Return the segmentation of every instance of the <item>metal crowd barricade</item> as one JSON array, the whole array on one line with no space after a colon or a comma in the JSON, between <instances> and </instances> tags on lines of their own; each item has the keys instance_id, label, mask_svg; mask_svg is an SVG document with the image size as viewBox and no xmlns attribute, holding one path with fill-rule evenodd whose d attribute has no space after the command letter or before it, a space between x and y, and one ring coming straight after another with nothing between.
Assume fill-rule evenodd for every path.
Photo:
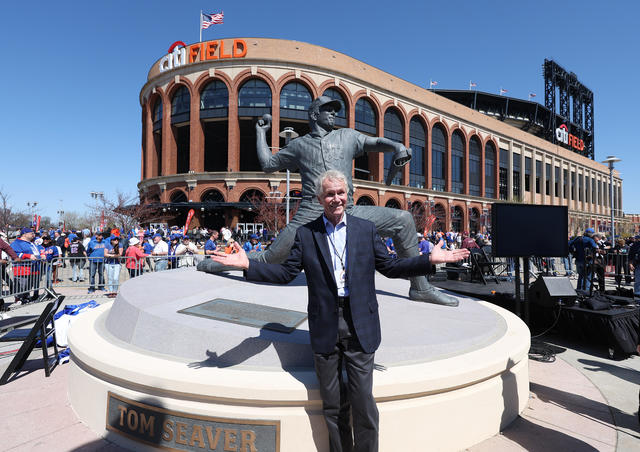
<instances>
[{"instance_id":1,"label":"metal crowd barricade","mask_svg":"<svg viewBox=\"0 0 640 452\"><path fill-rule=\"evenodd\" d=\"M613 277L615 280L617 285L620 286L624 277L625 284L630 284L632 280L632 273L629 264L629 256L626 251L621 252L617 250L609 250L603 255L604 273L606 277Z\"/></svg>"},{"instance_id":2,"label":"metal crowd barricade","mask_svg":"<svg viewBox=\"0 0 640 452\"><path fill-rule=\"evenodd\" d=\"M166 257L156 257L152 256L143 258L136 262L134 257L123 257L114 262L110 262L102 258L87 258L63 257L55 258L49 262L43 260L33 261L11 261L6 264L0 264L0 300L7 302L21 301L22 303L34 301L40 301L56 295L58 290L75 288L86 290L106 291L108 293L117 293L122 283L134 277L139 276L145 273L195 266L204 257L204 255L185 255Z\"/></svg>"}]
</instances>

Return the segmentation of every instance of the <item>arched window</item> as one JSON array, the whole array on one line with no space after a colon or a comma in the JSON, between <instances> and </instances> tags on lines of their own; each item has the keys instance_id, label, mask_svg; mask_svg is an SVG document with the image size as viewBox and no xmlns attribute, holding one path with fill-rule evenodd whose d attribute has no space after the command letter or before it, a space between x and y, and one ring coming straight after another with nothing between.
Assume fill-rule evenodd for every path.
<instances>
[{"instance_id":1,"label":"arched window","mask_svg":"<svg viewBox=\"0 0 640 452\"><path fill-rule=\"evenodd\" d=\"M337 89L329 88L324 91L323 95L339 101L341 105L341 108L339 112L337 112L335 120L335 126L340 127L345 127L348 125L347 120L347 109L346 104L342 95Z\"/></svg>"},{"instance_id":2,"label":"arched window","mask_svg":"<svg viewBox=\"0 0 640 452\"><path fill-rule=\"evenodd\" d=\"M204 193L201 197L201 202L207 203L208 202L224 202L224 197L220 191L215 189L211 189Z\"/></svg>"},{"instance_id":3,"label":"arched window","mask_svg":"<svg viewBox=\"0 0 640 452\"><path fill-rule=\"evenodd\" d=\"M186 195L183 191L179 190L178 190L173 193L172 194L170 198L171 203L177 203L188 202L187 196Z\"/></svg>"},{"instance_id":4,"label":"arched window","mask_svg":"<svg viewBox=\"0 0 640 452\"><path fill-rule=\"evenodd\" d=\"M436 218L433 224L433 231L446 231L446 213L445 209L443 205L438 203L434 206L433 213Z\"/></svg>"},{"instance_id":5,"label":"arched window","mask_svg":"<svg viewBox=\"0 0 640 452\"><path fill-rule=\"evenodd\" d=\"M241 196L239 200L241 202L246 202L251 203L260 202L265 199L264 198L264 194L259 190L255 189L249 189L244 192Z\"/></svg>"},{"instance_id":6,"label":"arched window","mask_svg":"<svg viewBox=\"0 0 640 452\"><path fill-rule=\"evenodd\" d=\"M189 121L190 105L190 95L189 91L186 86L182 85L176 91L173 96L171 104L171 120L172 124L188 122Z\"/></svg>"},{"instance_id":7,"label":"arched window","mask_svg":"<svg viewBox=\"0 0 640 452\"><path fill-rule=\"evenodd\" d=\"M200 103L200 115L201 119L221 117L227 117L228 113L228 101L229 97L226 85L222 81L214 80L207 84L201 92Z\"/></svg>"},{"instance_id":8,"label":"arched window","mask_svg":"<svg viewBox=\"0 0 640 452\"><path fill-rule=\"evenodd\" d=\"M410 122L410 147L412 150L412 158L410 162L410 175L409 186L420 188L425 188L425 179L424 164L426 141L426 134L425 129L422 123L418 118L414 117Z\"/></svg>"},{"instance_id":9,"label":"arched window","mask_svg":"<svg viewBox=\"0 0 640 452\"><path fill-rule=\"evenodd\" d=\"M266 113L271 113L272 97L271 89L266 82L258 79L250 79L241 86L238 96L239 116L261 116Z\"/></svg>"},{"instance_id":10,"label":"arched window","mask_svg":"<svg viewBox=\"0 0 640 452\"><path fill-rule=\"evenodd\" d=\"M451 163L452 167L452 171L451 175L452 179L452 193L463 193L464 185L464 156L465 148L464 137L460 131L455 131L452 136L452 153L451 155L452 159Z\"/></svg>"},{"instance_id":11,"label":"arched window","mask_svg":"<svg viewBox=\"0 0 640 452\"><path fill-rule=\"evenodd\" d=\"M391 109L389 109L385 112L384 119L384 137L397 142L403 143L403 138L404 132L402 122L398 113ZM393 154L392 152L384 152L384 176L385 180L392 164ZM401 176L399 172L398 175L393 179L392 184L401 185Z\"/></svg>"},{"instance_id":12,"label":"arched window","mask_svg":"<svg viewBox=\"0 0 640 452\"><path fill-rule=\"evenodd\" d=\"M400 204L396 199L392 198L393 199L389 199L385 204L385 207L397 209L401 209L401 205Z\"/></svg>"},{"instance_id":13,"label":"arched window","mask_svg":"<svg viewBox=\"0 0 640 452\"><path fill-rule=\"evenodd\" d=\"M280 95L280 116L284 118L307 120L308 116L308 109L312 99L312 97L308 89L302 84L298 82L288 82L282 89Z\"/></svg>"},{"instance_id":14,"label":"arched window","mask_svg":"<svg viewBox=\"0 0 640 452\"><path fill-rule=\"evenodd\" d=\"M373 136L377 135L377 116L371 102L364 98L360 98L356 103L355 110L355 129L362 132Z\"/></svg>"},{"instance_id":15,"label":"arched window","mask_svg":"<svg viewBox=\"0 0 640 452\"><path fill-rule=\"evenodd\" d=\"M495 179L496 181L495 169L496 149L494 145L491 141L488 141L485 146L485 197L495 199L496 195L495 190Z\"/></svg>"},{"instance_id":16,"label":"arched window","mask_svg":"<svg viewBox=\"0 0 640 452\"><path fill-rule=\"evenodd\" d=\"M470 141L469 158L469 195L481 196L481 144L477 136L473 136Z\"/></svg>"},{"instance_id":17,"label":"arched window","mask_svg":"<svg viewBox=\"0 0 640 452\"><path fill-rule=\"evenodd\" d=\"M433 126L432 135L432 186L433 190L441 191L445 191L445 180L447 143L444 130L440 125Z\"/></svg>"},{"instance_id":18,"label":"arched window","mask_svg":"<svg viewBox=\"0 0 640 452\"><path fill-rule=\"evenodd\" d=\"M368 196L364 195L357 200L356 205L365 206L373 206L375 205L374 201Z\"/></svg>"}]
</instances>

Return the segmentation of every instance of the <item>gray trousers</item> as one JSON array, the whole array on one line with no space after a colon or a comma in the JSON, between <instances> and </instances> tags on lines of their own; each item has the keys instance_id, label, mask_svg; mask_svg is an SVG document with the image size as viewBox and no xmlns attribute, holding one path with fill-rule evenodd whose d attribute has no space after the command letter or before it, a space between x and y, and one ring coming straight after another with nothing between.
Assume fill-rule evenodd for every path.
<instances>
[{"instance_id":1,"label":"gray trousers","mask_svg":"<svg viewBox=\"0 0 640 452\"><path fill-rule=\"evenodd\" d=\"M375 206L364 206L352 205L347 208L346 212L353 216L371 221L375 224L379 234L384 237L391 237L394 243L395 249L399 257L413 257L419 255L416 228L411 212L391 208ZM249 258L269 263L282 263L287 257L293 245L297 228L318 218L323 212L323 207L318 203L302 201L298 210L290 222L279 234L276 241L263 253L251 253ZM411 277L411 288L419 290L423 290L429 287L426 276Z\"/></svg>"}]
</instances>

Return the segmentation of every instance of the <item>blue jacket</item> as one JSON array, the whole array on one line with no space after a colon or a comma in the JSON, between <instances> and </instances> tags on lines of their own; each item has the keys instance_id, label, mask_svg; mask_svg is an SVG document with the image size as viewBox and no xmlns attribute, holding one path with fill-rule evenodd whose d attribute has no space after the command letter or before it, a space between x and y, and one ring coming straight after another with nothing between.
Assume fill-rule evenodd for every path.
<instances>
[{"instance_id":1,"label":"blue jacket","mask_svg":"<svg viewBox=\"0 0 640 452\"><path fill-rule=\"evenodd\" d=\"M315 353L329 353L334 349L338 335L337 287L334 277L333 267L323 219L319 218L297 229L295 241L288 258L281 264L262 263L255 260L250 260L249 268L245 273L247 280L285 284L291 281L304 269L308 287L308 316L311 347ZM347 223L347 278L349 282L350 306L354 328L360 344L366 353L373 353L379 346L381 339L381 333L374 279L376 270L390 278L400 278L429 274L431 267L428 255L395 259L390 257L376 230L375 223L349 215Z\"/></svg>"},{"instance_id":2,"label":"blue jacket","mask_svg":"<svg viewBox=\"0 0 640 452\"><path fill-rule=\"evenodd\" d=\"M35 244L18 238L11 243L11 247L15 252L19 259L30 259L32 255L36 255L40 260L40 251ZM31 261L19 261L13 263L13 271L15 276L26 276L39 271L39 263Z\"/></svg>"},{"instance_id":3,"label":"blue jacket","mask_svg":"<svg viewBox=\"0 0 640 452\"><path fill-rule=\"evenodd\" d=\"M569 249L571 253L575 257L576 263L585 263L585 249L591 249L595 251L599 247L596 243L591 237L583 236L579 236L572 240L569 244Z\"/></svg>"},{"instance_id":4,"label":"blue jacket","mask_svg":"<svg viewBox=\"0 0 640 452\"><path fill-rule=\"evenodd\" d=\"M86 252L87 252L88 257L98 262L103 261L104 256L104 252L106 245L104 238L100 243L93 237L89 243L88 243Z\"/></svg>"}]
</instances>

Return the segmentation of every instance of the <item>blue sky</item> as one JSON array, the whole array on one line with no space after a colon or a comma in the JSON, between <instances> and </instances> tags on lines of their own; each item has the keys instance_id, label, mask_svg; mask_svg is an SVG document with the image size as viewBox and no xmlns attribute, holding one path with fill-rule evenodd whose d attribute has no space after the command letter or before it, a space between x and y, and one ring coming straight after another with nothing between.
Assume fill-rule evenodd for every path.
<instances>
[{"instance_id":1,"label":"blue sky","mask_svg":"<svg viewBox=\"0 0 640 452\"><path fill-rule=\"evenodd\" d=\"M598 162L611 153L623 159L618 167L624 180L623 206L626 213L640 213L640 156L638 152L639 61L640 37L637 24L640 2L550 1L516 2L512 1L386 2L326 1L317 3L294 1L187 1L115 0L111 1L5 2L0 11L0 37L6 49L1 60L0 82L3 90L0 114L0 187L10 195L14 209L27 210L27 202L38 201L38 212L56 219L58 210L83 212L91 202L90 191L101 191L112 198L117 190L134 194L140 177L141 110L137 97L152 63L165 54L170 44L179 39L187 43L198 41L199 11L225 13L225 23L203 31L203 40L225 37L269 37L303 41L334 49L423 87L433 78L442 89L466 89L470 79L477 83L478 90L496 93L503 86L510 96L526 99L529 92L537 93L537 100L544 103L542 69L543 58L553 58L594 92L595 150Z\"/></svg>"}]
</instances>

